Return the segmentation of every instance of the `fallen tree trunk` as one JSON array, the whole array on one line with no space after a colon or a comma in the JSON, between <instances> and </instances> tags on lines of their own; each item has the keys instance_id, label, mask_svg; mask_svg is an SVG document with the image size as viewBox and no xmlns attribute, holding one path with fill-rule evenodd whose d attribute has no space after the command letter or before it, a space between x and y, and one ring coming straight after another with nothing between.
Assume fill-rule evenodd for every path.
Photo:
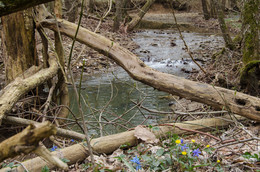
<instances>
[{"instance_id":1,"label":"fallen tree trunk","mask_svg":"<svg viewBox=\"0 0 260 172\"><path fill-rule=\"evenodd\" d=\"M41 69L40 71L40 68L34 66L28 69L25 73L18 77L4 88L4 89L1 90L0 95L0 124L1 126L2 119L6 113L10 111L13 106L21 97L23 95L34 88L40 85L51 78L56 75L59 68L57 63L54 57L52 56L51 55L49 62L50 67L49 68Z\"/></svg>"},{"instance_id":2,"label":"fallen tree trunk","mask_svg":"<svg viewBox=\"0 0 260 172\"><path fill-rule=\"evenodd\" d=\"M0 162L1 162L7 158L11 158L16 156L22 154L22 153L27 154L35 150L36 150L39 145L39 141L43 140L45 138L55 134L56 133L56 129L54 125L53 125L49 122L44 122L46 123L41 123L37 125L30 125L21 132L7 139L0 143Z\"/></svg>"},{"instance_id":3,"label":"fallen tree trunk","mask_svg":"<svg viewBox=\"0 0 260 172\"><path fill-rule=\"evenodd\" d=\"M223 106L226 110L257 121L260 121L260 99L252 96L231 90L203 83L193 81L180 77L165 73L160 72L153 69L147 66L135 55L126 49L122 47L118 44L100 35L94 33L84 28L80 27L76 40L80 42L111 58L119 65L126 70L131 77L136 80L142 82L155 88L161 91L164 91L175 95L206 104L219 109L223 109ZM59 31L64 34L72 38L74 38L77 27L77 25L69 22L65 20L58 19ZM43 26L56 31L58 30L55 20L43 20L41 23Z\"/></svg>"},{"instance_id":4,"label":"fallen tree trunk","mask_svg":"<svg viewBox=\"0 0 260 172\"><path fill-rule=\"evenodd\" d=\"M0 3L0 16L2 16L15 12L26 9L27 8L35 6L40 4L50 2L54 0L11 0L13 1L7 0L1 0Z\"/></svg>"},{"instance_id":5,"label":"fallen tree trunk","mask_svg":"<svg viewBox=\"0 0 260 172\"><path fill-rule=\"evenodd\" d=\"M126 25L126 28L127 32L132 31L138 24L142 19L149 9L150 9L151 5L156 1L154 0L147 0L147 1L143 7L141 8L139 13Z\"/></svg>"},{"instance_id":6,"label":"fallen tree trunk","mask_svg":"<svg viewBox=\"0 0 260 172\"><path fill-rule=\"evenodd\" d=\"M85 135L74 131L64 129L60 128L57 128L56 127L57 131L56 135L62 137L74 139L82 141L83 140L86 138ZM7 116L3 118L3 121L6 123L21 125L26 126L32 124L36 125L41 123L39 123L31 120L30 120L22 118L15 117L9 116Z\"/></svg>"},{"instance_id":7,"label":"fallen tree trunk","mask_svg":"<svg viewBox=\"0 0 260 172\"><path fill-rule=\"evenodd\" d=\"M211 130L216 128L220 129L227 126L232 123L229 116L221 118L214 118L204 119L192 121L187 121L184 123L173 123L168 126L159 126L160 130L151 130L157 137L163 137L168 136L169 132L173 134L192 134L183 129L194 130ZM94 139L90 142L94 152L108 154L113 152L117 149L122 145L128 145L130 148L138 143L138 139L134 136L135 132L133 129L132 131L128 131L117 134L107 136ZM52 152L52 154L60 154L64 156L62 157L71 160L67 163L70 165L84 160L89 155L86 146L86 142L81 143L73 145L69 147L62 149L58 151ZM56 167L52 164L49 164L45 161L40 158L41 157L36 157L36 158L23 162L23 165L30 171L41 171L42 168L47 165L50 169ZM23 167L19 166L12 170L24 171ZM0 172L3 172L11 168L2 168ZM237 115L236 118L243 119ZM183 130L178 129L182 128Z\"/></svg>"}]
</instances>

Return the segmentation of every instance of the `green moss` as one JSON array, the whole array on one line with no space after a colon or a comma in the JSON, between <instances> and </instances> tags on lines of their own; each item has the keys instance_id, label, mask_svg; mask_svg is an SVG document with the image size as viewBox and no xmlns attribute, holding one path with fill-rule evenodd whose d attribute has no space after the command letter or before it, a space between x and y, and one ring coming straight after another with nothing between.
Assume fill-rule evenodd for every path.
<instances>
[{"instance_id":1,"label":"green moss","mask_svg":"<svg viewBox=\"0 0 260 172\"><path fill-rule=\"evenodd\" d=\"M244 64L246 64L251 61L254 60L258 60L259 58L259 53L258 46L259 42L258 37L259 37L258 32L259 28L259 24L257 21L257 14L259 13L258 10L259 1L250 0L246 2L245 2L243 14L243 26L245 31L243 43L243 60Z\"/></svg>"},{"instance_id":2,"label":"green moss","mask_svg":"<svg viewBox=\"0 0 260 172\"><path fill-rule=\"evenodd\" d=\"M233 40L234 43L237 44L241 43L242 39L241 35L239 34L238 36L237 34Z\"/></svg>"},{"instance_id":3,"label":"green moss","mask_svg":"<svg viewBox=\"0 0 260 172\"><path fill-rule=\"evenodd\" d=\"M253 60L248 63L241 69L240 82L242 86L246 86L247 88L247 85L256 85L256 84L258 81L258 73L257 75L259 66L260 63L260 60Z\"/></svg>"}]
</instances>

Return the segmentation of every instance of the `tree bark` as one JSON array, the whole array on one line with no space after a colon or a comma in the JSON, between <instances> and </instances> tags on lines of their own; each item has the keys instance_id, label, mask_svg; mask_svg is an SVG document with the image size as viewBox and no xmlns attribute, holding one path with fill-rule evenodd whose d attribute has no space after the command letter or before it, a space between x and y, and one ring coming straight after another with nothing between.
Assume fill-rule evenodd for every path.
<instances>
[{"instance_id":1,"label":"tree bark","mask_svg":"<svg viewBox=\"0 0 260 172\"><path fill-rule=\"evenodd\" d=\"M11 0L1 0L0 3L0 17L5 15L9 14L29 8L40 4L50 2L54 0Z\"/></svg>"},{"instance_id":2,"label":"tree bark","mask_svg":"<svg viewBox=\"0 0 260 172\"><path fill-rule=\"evenodd\" d=\"M167 92L182 97L209 105L216 108L221 109L225 106L225 109L239 115L258 121L260 121L260 99L256 97L251 96L238 92L219 87L213 86L208 84L200 83L192 81L179 77L170 74L159 72L147 66L137 57L132 53L126 49L122 47L117 43L113 42L102 36L94 33L84 28L80 27L77 38L76 37L77 41L81 42L114 60L115 62L128 72L131 77L136 80L144 83L153 87L158 90ZM58 20L59 28L60 32L72 38L74 37L77 27L77 25L64 20ZM43 26L53 30L57 30L56 24L54 20L45 20L41 22Z\"/></svg>"},{"instance_id":3,"label":"tree bark","mask_svg":"<svg viewBox=\"0 0 260 172\"><path fill-rule=\"evenodd\" d=\"M37 65L37 61L35 43L35 36L34 25L32 15L32 9L27 9L29 10L22 11L15 13L2 17L2 22L3 26L2 35L4 55L4 59L6 80L6 84L10 83L13 80L19 75L23 73L26 70L33 65Z\"/></svg>"},{"instance_id":4,"label":"tree bark","mask_svg":"<svg viewBox=\"0 0 260 172\"><path fill-rule=\"evenodd\" d=\"M224 16L224 11L221 6L217 0L214 0L215 6L217 11L217 15L220 27L224 41L225 41L226 47L230 49L231 50L233 50L235 47L231 38L229 34L229 32L224 19L225 15Z\"/></svg>"},{"instance_id":5,"label":"tree bark","mask_svg":"<svg viewBox=\"0 0 260 172\"><path fill-rule=\"evenodd\" d=\"M244 5L242 13L242 31L243 35L242 44L243 62L244 66L240 80L241 85L251 94L254 95L260 95L259 91L260 85L259 86L260 74L260 69L259 65L260 55L260 42L259 38L260 28L260 9L259 11L260 1L258 0L249 0L244 2Z\"/></svg>"},{"instance_id":6,"label":"tree bark","mask_svg":"<svg viewBox=\"0 0 260 172\"><path fill-rule=\"evenodd\" d=\"M59 62L61 69L59 69L58 74L58 82L55 89L54 94L55 92L55 98L58 94L59 104L62 105L69 107L70 103L69 98L69 93L68 89L67 84L65 81L65 73L61 72L64 71L65 71L65 64L64 51L62 43L62 38L60 34L61 33L56 32L54 33L55 37L55 49L57 53ZM54 13L55 11L56 18L62 18L62 1L60 0L55 0L55 4ZM65 107L62 107L59 112L58 115L58 117L67 118L69 114L69 110ZM59 122L64 122L61 120L59 120Z\"/></svg>"},{"instance_id":7,"label":"tree bark","mask_svg":"<svg viewBox=\"0 0 260 172\"><path fill-rule=\"evenodd\" d=\"M39 146L39 142L45 138L55 134L56 133L56 129L54 125L53 126L50 122L46 122L44 123L40 123L38 126L30 125L21 132L7 139L0 143L0 162L1 162L7 158L11 158L16 156L22 154L22 153L27 154L35 150Z\"/></svg>"},{"instance_id":8,"label":"tree bark","mask_svg":"<svg viewBox=\"0 0 260 172\"><path fill-rule=\"evenodd\" d=\"M126 10L125 9L127 0L116 0L116 9L114 21L113 25L113 29L114 31L118 31L121 23L123 20L126 14Z\"/></svg>"},{"instance_id":9,"label":"tree bark","mask_svg":"<svg viewBox=\"0 0 260 172\"><path fill-rule=\"evenodd\" d=\"M60 128L56 128L57 130L57 131L56 135L62 137L66 138L75 139L81 141L85 139L85 135L71 130L68 130ZM17 117L10 116L6 116L3 120L4 123L20 125L25 126L32 124L34 125L38 125L41 124L32 120L25 119Z\"/></svg>"},{"instance_id":10,"label":"tree bark","mask_svg":"<svg viewBox=\"0 0 260 172\"><path fill-rule=\"evenodd\" d=\"M149 9L150 9L151 5L156 1L154 0L147 0L147 1L144 6L140 9L140 11L137 16L136 16L128 23L126 27L127 27L127 32L132 31L138 24Z\"/></svg>"},{"instance_id":11,"label":"tree bark","mask_svg":"<svg viewBox=\"0 0 260 172\"><path fill-rule=\"evenodd\" d=\"M87 5L85 5L87 9L87 13L90 14L88 13L93 13L94 9L94 0L85 0L86 4Z\"/></svg>"},{"instance_id":12,"label":"tree bark","mask_svg":"<svg viewBox=\"0 0 260 172\"><path fill-rule=\"evenodd\" d=\"M214 1L216 0L210 0L210 18L218 19L217 18L217 14L215 5Z\"/></svg>"},{"instance_id":13,"label":"tree bark","mask_svg":"<svg viewBox=\"0 0 260 172\"><path fill-rule=\"evenodd\" d=\"M0 95L0 125L2 121L2 119L6 113L10 111L13 106L21 97L22 96L29 91L45 82L50 79L57 74L57 72L59 68L53 55L52 56L49 61L50 67L48 68L43 69L39 70L39 67L37 67L33 66L26 71L22 76L18 77L4 88L4 89L1 90Z\"/></svg>"},{"instance_id":14,"label":"tree bark","mask_svg":"<svg viewBox=\"0 0 260 172\"><path fill-rule=\"evenodd\" d=\"M67 10L68 21L73 22L75 22L77 18L78 14L78 7L79 1L77 0L65 0L64 3L65 1L65 6Z\"/></svg>"},{"instance_id":15,"label":"tree bark","mask_svg":"<svg viewBox=\"0 0 260 172\"><path fill-rule=\"evenodd\" d=\"M207 5L207 0L201 0L203 12L204 18L205 20L209 20L210 18L210 16Z\"/></svg>"},{"instance_id":16,"label":"tree bark","mask_svg":"<svg viewBox=\"0 0 260 172\"><path fill-rule=\"evenodd\" d=\"M180 135L185 134L191 134L192 132L185 131L184 129L205 131L214 128L224 128L232 123L229 116L220 118L213 118L190 121L186 124L180 123L173 123L166 126L159 126L160 130L154 130L150 131L155 134L157 138L162 137L167 137L169 132ZM112 135L102 137L94 139L90 142L94 151L98 153L109 154L116 150L122 145L128 145L128 147L134 146L138 143L138 139L134 135L135 131L134 130L128 131ZM67 163L70 165L85 160L89 155L88 150L87 152L86 142L82 142L84 143L76 144L71 146L52 153L53 154L62 154L66 159L71 160ZM23 165L30 171L41 171L42 168L47 165L51 169L55 167L53 164L49 164L45 161L38 157L35 158L24 162L23 161ZM25 170L20 166L12 169L19 172ZM0 172L5 172L11 168L2 168ZM242 117L236 116L240 121L241 118Z\"/></svg>"}]
</instances>

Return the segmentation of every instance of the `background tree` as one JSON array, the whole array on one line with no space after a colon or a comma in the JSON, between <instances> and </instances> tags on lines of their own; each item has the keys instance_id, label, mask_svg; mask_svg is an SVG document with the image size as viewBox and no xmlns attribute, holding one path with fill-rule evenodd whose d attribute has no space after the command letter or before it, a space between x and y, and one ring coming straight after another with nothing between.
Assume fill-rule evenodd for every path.
<instances>
[{"instance_id":1,"label":"background tree","mask_svg":"<svg viewBox=\"0 0 260 172\"><path fill-rule=\"evenodd\" d=\"M226 47L232 50L234 49L234 45L232 40L229 34L229 32L224 19L225 17L223 7L223 5L225 9L225 7L223 3L221 5L219 1L215 0L214 2L215 4L215 8L217 11L217 15L219 23L223 38L224 38L225 43Z\"/></svg>"},{"instance_id":2,"label":"background tree","mask_svg":"<svg viewBox=\"0 0 260 172\"><path fill-rule=\"evenodd\" d=\"M113 30L116 31L119 29L121 23L125 17L126 15L126 5L128 1L126 0L117 0L115 1L116 5L116 9L114 21L113 26Z\"/></svg>"},{"instance_id":3,"label":"background tree","mask_svg":"<svg viewBox=\"0 0 260 172\"><path fill-rule=\"evenodd\" d=\"M6 84L10 83L13 80L20 75L26 70L33 65L37 65L38 63L36 51L35 35L34 26L32 15L32 8L26 10L17 12L6 16L2 16L2 27L3 25L2 33L3 47L4 55L4 59L6 79Z\"/></svg>"},{"instance_id":4,"label":"background tree","mask_svg":"<svg viewBox=\"0 0 260 172\"><path fill-rule=\"evenodd\" d=\"M259 87L260 71L259 65L260 61L260 43L259 39L260 25L260 11L259 7L260 5L260 1L258 0L249 0L244 2L244 4L242 14L242 31L243 35L242 44L242 51L243 55L242 60L245 67L244 68L241 77L241 83L243 87L246 87L247 91L252 94L258 94Z\"/></svg>"},{"instance_id":5,"label":"background tree","mask_svg":"<svg viewBox=\"0 0 260 172\"><path fill-rule=\"evenodd\" d=\"M207 0L201 0L202 7L204 18L205 20L209 20L210 19L210 15L207 4Z\"/></svg>"},{"instance_id":6,"label":"background tree","mask_svg":"<svg viewBox=\"0 0 260 172\"><path fill-rule=\"evenodd\" d=\"M67 11L68 21L73 22L75 22L78 15L78 12L79 0L65 0L64 3L65 3L65 7Z\"/></svg>"}]
</instances>

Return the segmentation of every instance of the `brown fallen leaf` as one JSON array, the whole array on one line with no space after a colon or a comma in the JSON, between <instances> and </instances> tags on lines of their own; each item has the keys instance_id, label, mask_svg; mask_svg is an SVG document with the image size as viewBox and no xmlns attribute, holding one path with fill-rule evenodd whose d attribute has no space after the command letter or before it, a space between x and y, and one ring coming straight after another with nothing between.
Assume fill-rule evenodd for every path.
<instances>
[{"instance_id":1,"label":"brown fallen leaf","mask_svg":"<svg viewBox=\"0 0 260 172\"><path fill-rule=\"evenodd\" d=\"M158 143L159 142L159 138L158 140L155 135L151 131L146 128L145 128L140 125L139 124L136 128L135 126L135 131L134 136L138 138L139 139L143 140L144 142L152 144L154 143Z\"/></svg>"}]
</instances>

